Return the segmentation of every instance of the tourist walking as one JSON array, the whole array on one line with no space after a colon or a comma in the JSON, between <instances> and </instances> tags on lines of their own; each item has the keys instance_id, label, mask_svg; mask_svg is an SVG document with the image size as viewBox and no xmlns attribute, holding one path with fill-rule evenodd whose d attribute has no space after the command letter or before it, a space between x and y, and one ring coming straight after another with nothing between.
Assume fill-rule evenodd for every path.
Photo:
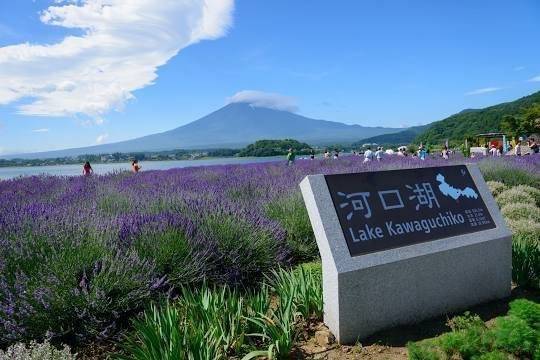
<instances>
[{"instance_id":1,"label":"tourist walking","mask_svg":"<svg viewBox=\"0 0 540 360\"><path fill-rule=\"evenodd\" d=\"M84 165L83 166L83 175L86 176L90 176L93 172L93 170L89 162L90 161L86 161Z\"/></svg>"},{"instance_id":2,"label":"tourist walking","mask_svg":"<svg viewBox=\"0 0 540 360\"><path fill-rule=\"evenodd\" d=\"M378 147L376 153L375 151L375 156L376 160L380 162L382 159L384 155L384 152L382 147Z\"/></svg>"},{"instance_id":3,"label":"tourist walking","mask_svg":"<svg viewBox=\"0 0 540 360\"><path fill-rule=\"evenodd\" d=\"M311 148L310 155L310 159L313 160L315 159L315 151L312 149Z\"/></svg>"},{"instance_id":4,"label":"tourist walking","mask_svg":"<svg viewBox=\"0 0 540 360\"><path fill-rule=\"evenodd\" d=\"M536 142L534 138L531 138L530 141L529 146L531 155L532 154L538 154L540 150L538 143Z\"/></svg>"},{"instance_id":5,"label":"tourist walking","mask_svg":"<svg viewBox=\"0 0 540 360\"><path fill-rule=\"evenodd\" d=\"M418 156L420 160L425 160L427 155L427 152L424 146L422 145L420 145L418 152Z\"/></svg>"},{"instance_id":6,"label":"tourist walking","mask_svg":"<svg viewBox=\"0 0 540 360\"><path fill-rule=\"evenodd\" d=\"M498 148L493 144L491 146L490 152L493 157L495 157L500 156L500 152Z\"/></svg>"},{"instance_id":7,"label":"tourist walking","mask_svg":"<svg viewBox=\"0 0 540 360\"><path fill-rule=\"evenodd\" d=\"M287 155L287 165L289 166L294 164L296 155L295 154L293 149L291 148L290 148Z\"/></svg>"},{"instance_id":8,"label":"tourist walking","mask_svg":"<svg viewBox=\"0 0 540 360\"><path fill-rule=\"evenodd\" d=\"M136 159L132 161L132 172L134 173L138 173L142 167L138 164L138 160Z\"/></svg>"},{"instance_id":9,"label":"tourist walking","mask_svg":"<svg viewBox=\"0 0 540 360\"><path fill-rule=\"evenodd\" d=\"M520 156L522 155L521 142L523 139L520 137L517 142L515 148L515 154L516 156Z\"/></svg>"},{"instance_id":10,"label":"tourist walking","mask_svg":"<svg viewBox=\"0 0 540 360\"><path fill-rule=\"evenodd\" d=\"M324 158L328 159L329 157L330 159L330 153L328 149L325 149L324 156Z\"/></svg>"},{"instance_id":11,"label":"tourist walking","mask_svg":"<svg viewBox=\"0 0 540 360\"><path fill-rule=\"evenodd\" d=\"M374 154L370 147L368 147L364 153L364 163L373 161L374 155Z\"/></svg>"},{"instance_id":12,"label":"tourist walking","mask_svg":"<svg viewBox=\"0 0 540 360\"><path fill-rule=\"evenodd\" d=\"M339 157L339 151L340 150L336 149L334 151L334 159L338 159Z\"/></svg>"},{"instance_id":13,"label":"tourist walking","mask_svg":"<svg viewBox=\"0 0 540 360\"><path fill-rule=\"evenodd\" d=\"M443 159L448 160L449 158L449 151L447 146L445 145L442 150L441 153L441 157L442 155Z\"/></svg>"}]
</instances>

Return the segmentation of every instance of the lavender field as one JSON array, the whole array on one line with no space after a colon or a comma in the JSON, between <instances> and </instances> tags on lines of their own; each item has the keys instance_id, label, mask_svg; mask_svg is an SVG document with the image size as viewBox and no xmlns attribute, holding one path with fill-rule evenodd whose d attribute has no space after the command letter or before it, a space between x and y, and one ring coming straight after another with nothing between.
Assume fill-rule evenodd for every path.
<instances>
[{"instance_id":1,"label":"lavender field","mask_svg":"<svg viewBox=\"0 0 540 360\"><path fill-rule=\"evenodd\" d=\"M0 345L5 346L18 341L54 339L71 344L80 344L113 337L137 314L155 300L177 297L182 286L196 286L204 282L250 288L271 270L317 259L318 254L312 231L298 188L299 182L308 174L325 174L446 165L465 162L461 157L447 161L440 159L419 160L412 158L387 157L384 161L365 164L357 156L336 160L302 160L289 167L282 162L259 164L214 166L142 172L136 175L126 172L88 177L27 177L0 182ZM465 160L477 162L487 180L495 180L510 186L524 184L540 187L540 156Z\"/></svg>"}]
</instances>

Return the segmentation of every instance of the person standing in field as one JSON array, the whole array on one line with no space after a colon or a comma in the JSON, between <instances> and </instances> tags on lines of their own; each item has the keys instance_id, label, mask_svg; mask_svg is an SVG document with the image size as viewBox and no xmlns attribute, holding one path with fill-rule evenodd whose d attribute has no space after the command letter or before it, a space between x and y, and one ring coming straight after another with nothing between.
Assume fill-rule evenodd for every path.
<instances>
[{"instance_id":1,"label":"person standing in field","mask_svg":"<svg viewBox=\"0 0 540 360\"><path fill-rule=\"evenodd\" d=\"M379 163L382 159L384 155L384 152L382 147L378 147L377 151L375 153L375 157Z\"/></svg>"},{"instance_id":2,"label":"person standing in field","mask_svg":"<svg viewBox=\"0 0 540 360\"><path fill-rule=\"evenodd\" d=\"M374 155L374 154L370 147L367 147L366 151L364 153L364 163L373 161Z\"/></svg>"},{"instance_id":3,"label":"person standing in field","mask_svg":"<svg viewBox=\"0 0 540 360\"><path fill-rule=\"evenodd\" d=\"M310 159L313 160L315 159L315 153L314 149L311 149L310 154Z\"/></svg>"},{"instance_id":4,"label":"person standing in field","mask_svg":"<svg viewBox=\"0 0 540 360\"><path fill-rule=\"evenodd\" d=\"M334 154L334 159L338 159L339 157L339 150L337 149L335 149Z\"/></svg>"},{"instance_id":5,"label":"person standing in field","mask_svg":"<svg viewBox=\"0 0 540 360\"><path fill-rule=\"evenodd\" d=\"M293 149L291 148L290 148L287 155L287 165L289 165L289 166L294 164L296 155L295 154Z\"/></svg>"},{"instance_id":6,"label":"person standing in field","mask_svg":"<svg viewBox=\"0 0 540 360\"><path fill-rule=\"evenodd\" d=\"M138 164L138 160L136 159L132 161L132 172L134 173L138 173L142 167Z\"/></svg>"},{"instance_id":7,"label":"person standing in field","mask_svg":"<svg viewBox=\"0 0 540 360\"><path fill-rule=\"evenodd\" d=\"M330 157L330 151L329 153L328 149L325 149L324 155L324 159L325 157L326 159Z\"/></svg>"},{"instance_id":8,"label":"person standing in field","mask_svg":"<svg viewBox=\"0 0 540 360\"><path fill-rule=\"evenodd\" d=\"M522 139L521 136L516 144L515 149L515 155L517 156L521 156L522 154L521 143Z\"/></svg>"},{"instance_id":9,"label":"person standing in field","mask_svg":"<svg viewBox=\"0 0 540 360\"><path fill-rule=\"evenodd\" d=\"M442 150L441 155L444 158L442 159L448 160L449 158L449 151L447 146L445 144Z\"/></svg>"},{"instance_id":10,"label":"person standing in field","mask_svg":"<svg viewBox=\"0 0 540 360\"><path fill-rule=\"evenodd\" d=\"M539 150L539 146L533 137L532 139L531 137L531 141L529 145L530 150L531 154L538 154L540 149Z\"/></svg>"},{"instance_id":11,"label":"person standing in field","mask_svg":"<svg viewBox=\"0 0 540 360\"><path fill-rule=\"evenodd\" d=\"M420 160L425 160L427 156L427 151L424 145L421 145L418 151L418 156Z\"/></svg>"},{"instance_id":12,"label":"person standing in field","mask_svg":"<svg viewBox=\"0 0 540 360\"><path fill-rule=\"evenodd\" d=\"M93 170L89 162L87 160L83 166L83 175L86 176L90 176L93 172Z\"/></svg>"}]
</instances>

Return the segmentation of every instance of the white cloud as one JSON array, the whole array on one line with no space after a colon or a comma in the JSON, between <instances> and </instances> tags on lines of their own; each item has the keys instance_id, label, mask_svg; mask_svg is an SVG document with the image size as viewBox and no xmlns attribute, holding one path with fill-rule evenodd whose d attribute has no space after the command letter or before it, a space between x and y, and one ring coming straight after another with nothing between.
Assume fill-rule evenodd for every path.
<instances>
[{"instance_id":1,"label":"white cloud","mask_svg":"<svg viewBox=\"0 0 540 360\"><path fill-rule=\"evenodd\" d=\"M482 88L474 90L471 91L466 93L465 95L478 95L498 91L503 89L500 87L485 87L487 88Z\"/></svg>"},{"instance_id":2,"label":"white cloud","mask_svg":"<svg viewBox=\"0 0 540 360\"><path fill-rule=\"evenodd\" d=\"M517 66L512 70L517 71L521 71L525 69L525 66Z\"/></svg>"},{"instance_id":3,"label":"white cloud","mask_svg":"<svg viewBox=\"0 0 540 360\"><path fill-rule=\"evenodd\" d=\"M540 82L540 75L537 76L530 79L528 80L531 82Z\"/></svg>"},{"instance_id":4,"label":"white cloud","mask_svg":"<svg viewBox=\"0 0 540 360\"><path fill-rule=\"evenodd\" d=\"M247 103L256 107L261 107L292 112L298 111L297 100L293 97L283 95L275 93L270 93L253 90L244 90L239 92L238 92L228 99L228 103Z\"/></svg>"},{"instance_id":5,"label":"white cloud","mask_svg":"<svg viewBox=\"0 0 540 360\"><path fill-rule=\"evenodd\" d=\"M218 38L224 35L232 22L233 0L61 0L41 13L41 21L46 24L83 30L83 34L79 36L68 36L58 43L47 45L22 44L0 47L0 104L8 104L27 97L31 101L19 106L19 112L26 115L55 116L85 115L98 118L112 109L121 110L127 101L133 98L133 91L153 84L157 77L157 69L166 63L182 49L201 40Z\"/></svg>"},{"instance_id":6,"label":"white cloud","mask_svg":"<svg viewBox=\"0 0 540 360\"><path fill-rule=\"evenodd\" d=\"M102 144L104 142L108 139L109 135L108 133L106 133L99 135L96 139L96 143L98 144Z\"/></svg>"},{"instance_id":7,"label":"white cloud","mask_svg":"<svg viewBox=\"0 0 540 360\"><path fill-rule=\"evenodd\" d=\"M40 128L36 129L33 129L32 132L39 133L44 133L49 132L49 129L47 128Z\"/></svg>"}]
</instances>

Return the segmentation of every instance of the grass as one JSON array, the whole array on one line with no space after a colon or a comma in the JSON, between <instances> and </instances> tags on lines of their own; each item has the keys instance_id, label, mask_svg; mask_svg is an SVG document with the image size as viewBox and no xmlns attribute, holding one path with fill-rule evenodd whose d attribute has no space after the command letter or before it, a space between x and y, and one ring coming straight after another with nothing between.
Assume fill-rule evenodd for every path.
<instances>
[{"instance_id":1,"label":"grass","mask_svg":"<svg viewBox=\"0 0 540 360\"><path fill-rule=\"evenodd\" d=\"M302 319L307 320L311 318L322 319L322 287L320 273L320 264L312 263L289 270L280 269L270 273L258 289L242 291L226 286L210 286L205 283L197 289L184 287L176 303L155 304L140 317L133 322L134 331L126 337L121 346L123 351L117 355L117 359L132 360L176 359L180 358L195 359L224 359L231 356L242 356L246 359L265 357L281 359L288 358L295 343L298 327ZM204 353L200 348L201 343L205 344Z\"/></svg>"}]
</instances>

